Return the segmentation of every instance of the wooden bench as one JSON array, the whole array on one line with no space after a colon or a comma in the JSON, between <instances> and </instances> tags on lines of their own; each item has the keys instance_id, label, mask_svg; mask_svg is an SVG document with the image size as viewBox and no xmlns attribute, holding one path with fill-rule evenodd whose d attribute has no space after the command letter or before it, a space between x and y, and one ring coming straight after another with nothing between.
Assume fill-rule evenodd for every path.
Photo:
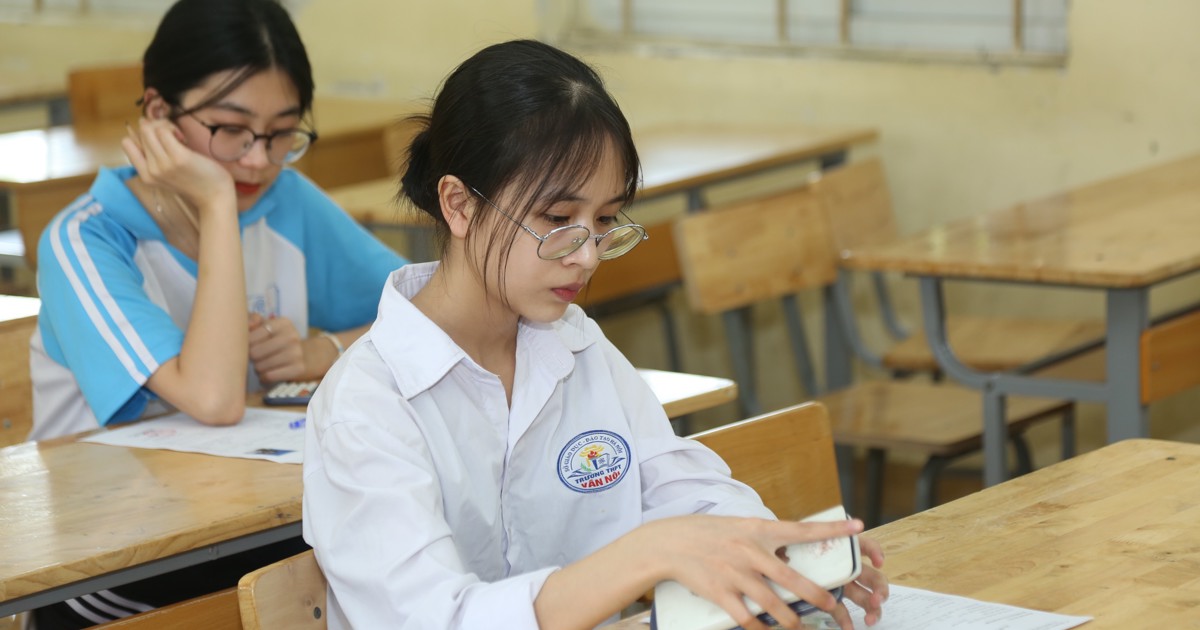
<instances>
[{"instance_id":1,"label":"wooden bench","mask_svg":"<svg viewBox=\"0 0 1200 630\"><path fill-rule=\"evenodd\" d=\"M676 240L687 297L693 309L706 314L727 314L765 301L782 299L805 289L826 288L837 280L836 258L820 196L809 186L685 217L676 222ZM982 439L982 402L978 393L957 386L893 381L854 385L816 399L829 405L834 441L842 447L864 446L869 449L871 474L868 479L867 521L873 523L879 520L883 462L887 451L900 449L925 455L928 481L918 486L918 511L934 504L934 477L947 460L976 451ZM1009 432L1016 436L1034 421L1061 415L1071 430L1073 405L1064 401L1012 399L1008 407ZM740 392L754 389L753 377L744 367L753 364L753 346L741 340L749 340L748 322L743 318L724 318ZM797 363L810 363L809 357L801 356L806 344L792 344ZM789 321L789 337L804 337L803 329ZM847 462L843 475L851 475Z\"/></svg>"}]
</instances>

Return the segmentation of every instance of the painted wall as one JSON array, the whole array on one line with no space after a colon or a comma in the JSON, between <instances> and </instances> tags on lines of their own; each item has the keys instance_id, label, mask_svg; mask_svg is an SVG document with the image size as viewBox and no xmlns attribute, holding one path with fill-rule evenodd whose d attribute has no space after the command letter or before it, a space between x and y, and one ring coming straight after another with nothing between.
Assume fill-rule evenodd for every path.
<instances>
[{"instance_id":1,"label":"painted wall","mask_svg":"<svg viewBox=\"0 0 1200 630\"><path fill-rule=\"evenodd\" d=\"M867 150L884 158L902 230L913 231L936 222L967 216L1200 150L1200 84L1191 79L1200 63L1200 40L1191 32L1200 19L1200 4L1188 0L1090 0L1072 3L1069 64L1059 69L849 61L828 59L692 57L648 58L627 54L585 52L586 57L600 68L636 126L671 120L717 121L729 119L787 123L870 125L881 129L882 141ZM513 37L532 37L541 33L536 2L525 0L448 0L438 3L389 0L310 0L297 12L297 23L309 46L321 91L405 100L429 97L444 74L481 45ZM137 57L148 35L148 28L21 26L0 23L0 81L28 80L31 75L58 76L74 62ZM952 311L1057 317L1103 316L1099 294L954 285L949 294ZM775 350L785 346L781 315L774 308L756 309L764 404L777 407L803 399L787 356ZM675 302L686 342L685 368L700 372L729 374L718 321L688 315L681 299ZM605 322L612 336L640 365L664 365L655 317L637 313ZM1188 394L1155 407L1151 429L1155 436L1200 440L1192 412L1200 397ZM1200 295L1200 282L1188 280L1155 292L1156 311ZM917 322L913 285L896 281L908 321ZM1099 442L1099 417L1094 409L1085 414L1085 445ZM705 416L710 420L731 418L736 412L730 409ZM666 204L648 214L678 212L680 204ZM717 199L746 192L744 187L713 194ZM821 330L813 316L809 331Z\"/></svg>"}]
</instances>

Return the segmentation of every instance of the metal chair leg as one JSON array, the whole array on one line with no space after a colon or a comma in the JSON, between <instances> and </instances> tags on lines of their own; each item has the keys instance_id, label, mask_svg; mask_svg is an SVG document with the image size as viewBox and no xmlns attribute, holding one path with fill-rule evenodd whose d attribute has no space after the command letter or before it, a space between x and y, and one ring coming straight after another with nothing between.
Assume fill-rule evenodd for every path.
<instances>
[{"instance_id":1,"label":"metal chair leg","mask_svg":"<svg viewBox=\"0 0 1200 630\"><path fill-rule=\"evenodd\" d=\"M739 391L739 401L743 417L748 418L762 414L760 403L757 397L753 366L753 350L750 332L750 308L739 308L722 313L732 365Z\"/></svg>"},{"instance_id":2,"label":"metal chair leg","mask_svg":"<svg viewBox=\"0 0 1200 630\"><path fill-rule=\"evenodd\" d=\"M1071 404L1064 412L1061 419L1061 456L1064 461L1073 457L1076 453L1076 434L1075 430L1076 410L1075 404Z\"/></svg>"},{"instance_id":3,"label":"metal chair leg","mask_svg":"<svg viewBox=\"0 0 1200 630\"><path fill-rule=\"evenodd\" d=\"M916 492L915 510L919 512L932 508L936 500L936 484L939 476L949 462L949 458L938 456L931 456L926 462L918 478Z\"/></svg>"},{"instance_id":4,"label":"metal chair leg","mask_svg":"<svg viewBox=\"0 0 1200 630\"><path fill-rule=\"evenodd\" d=\"M1033 470L1033 465L1031 451L1028 442L1023 434L1018 434L1010 437L1016 457L1016 475L1026 474Z\"/></svg>"},{"instance_id":5,"label":"metal chair leg","mask_svg":"<svg viewBox=\"0 0 1200 630\"><path fill-rule=\"evenodd\" d=\"M866 527L870 528L881 524L882 518L882 498L883 472L886 461L886 450L873 448L868 450L866 478L866 497L865 516L864 520Z\"/></svg>"}]
</instances>

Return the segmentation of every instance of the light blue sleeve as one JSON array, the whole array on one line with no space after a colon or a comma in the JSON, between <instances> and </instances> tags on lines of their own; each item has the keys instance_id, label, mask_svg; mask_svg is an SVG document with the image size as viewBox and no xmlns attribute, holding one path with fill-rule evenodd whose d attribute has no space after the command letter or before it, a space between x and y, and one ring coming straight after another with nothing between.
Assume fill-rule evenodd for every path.
<instances>
[{"instance_id":1,"label":"light blue sleeve","mask_svg":"<svg viewBox=\"0 0 1200 630\"><path fill-rule=\"evenodd\" d=\"M87 402L101 424L137 419L154 395L143 385L162 363L178 355L184 336L165 311L151 301L143 289L143 278L132 259L137 246L134 237L116 223L105 218L99 204L78 203L58 215L41 237L38 253L38 289L43 302L39 323L47 353L52 359L71 370Z\"/></svg>"},{"instance_id":2,"label":"light blue sleeve","mask_svg":"<svg viewBox=\"0 0 1200 630\"><path fill-rule=\"evenodd\" d=\"M351 218L314 184L300 177L304 185L300 191L304 197L304 231L308 238L305 249L310 325L325 330L340 331L368 324L374 320L384 283L392 271L409 262L386 246Z\"/></svg>"}]
</instances>

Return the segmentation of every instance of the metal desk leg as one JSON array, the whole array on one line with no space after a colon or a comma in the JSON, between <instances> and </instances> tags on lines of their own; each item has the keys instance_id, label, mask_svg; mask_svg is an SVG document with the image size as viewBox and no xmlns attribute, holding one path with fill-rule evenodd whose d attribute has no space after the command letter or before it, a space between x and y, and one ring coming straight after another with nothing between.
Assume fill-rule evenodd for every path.
<instances>
[{"instance_id":1,"label":"metal desk leg","mask_svg":"<svg viewBox=\"0 0 1200 630\"><path fill-rule=\"evenodd\" d=\"M1129 289L1108 289L1107 294L1107 332L1106 381L1110 396L1107 411L1107 434L1109 443L1131 438L1146 437L1148 433L1147 408L1141 401L1141 364L1140 337L1149 324L1148 290L1144 287Z\"/></svg>"}]
</instances>

